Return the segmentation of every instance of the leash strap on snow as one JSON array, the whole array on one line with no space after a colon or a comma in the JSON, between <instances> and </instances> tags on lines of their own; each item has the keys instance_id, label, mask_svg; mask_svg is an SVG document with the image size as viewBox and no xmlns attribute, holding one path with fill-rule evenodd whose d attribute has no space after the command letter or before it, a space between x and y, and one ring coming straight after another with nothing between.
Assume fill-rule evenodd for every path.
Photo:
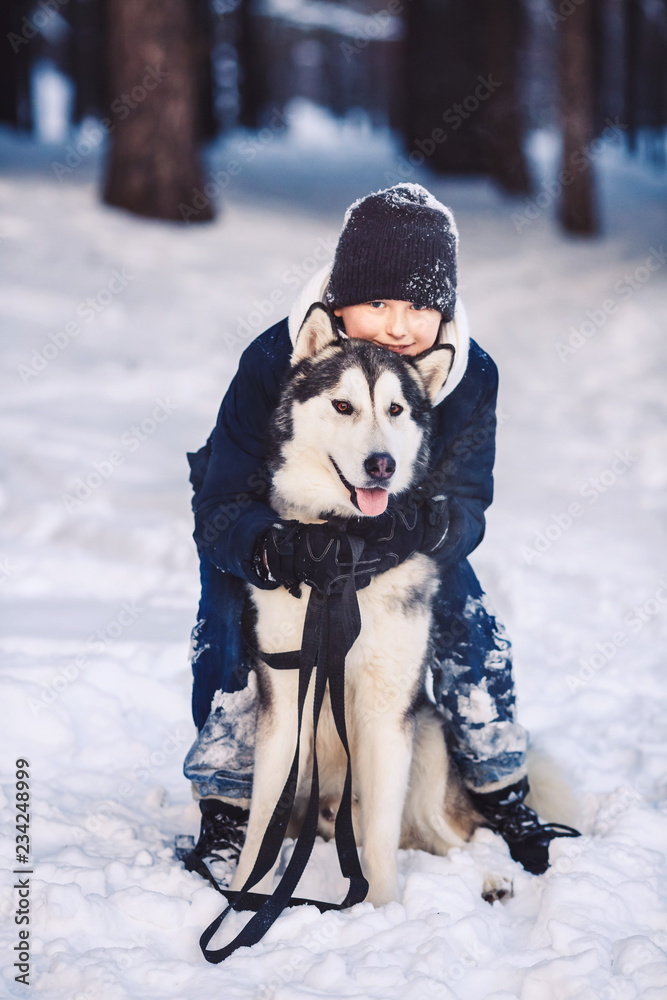
<instances>
[{"instance_id":1,"label":"leash strap on snow","mask_svg":"<svg viewBox=\"0 0 667 1000\"><path fill-rule=\"evenodd\" d=\"M345 722L344 672L346 655L360 632L361 621L354 581L354 570L364 545L362 540L350 537L353 563L342 593L325 596L313 589L307 606L300 653L260 654L268 665L280 669L299 668L297 745L288 777L267 827L253 868L241 891L232 891L220 888L202 861L205 876L228 901L229 906L206 928L199 941L207 962L218 964L239 948L251 946L259 941L286 907L302 904L315 905L322 912L332 909L346 909L364 900L369 886L361 871L352 824L352 783L351 760ZM319 812L319 778L316 747L317 726L328 680L331 708L338 735L348 758L343 794L335 825L335 839L341 872L349 881L348 893L342 903L337 904L292 897L312 852L317 832ZM284 874L271 896L250 891L273 867L279 855L296 796L304 707L313 669L315 673L313 711L313 752L311 790L303 826ZM229 944L219 949L209 949L208 945L226 917L232 911L251 910L256 914Z\"/></svg>"}]
</instances>

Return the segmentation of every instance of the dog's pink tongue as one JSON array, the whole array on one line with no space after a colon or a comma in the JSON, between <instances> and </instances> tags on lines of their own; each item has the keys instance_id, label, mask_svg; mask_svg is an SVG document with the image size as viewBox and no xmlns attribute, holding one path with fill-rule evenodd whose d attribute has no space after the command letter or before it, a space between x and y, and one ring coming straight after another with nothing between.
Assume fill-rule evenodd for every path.
<instances>
[{"instance_id":1,"label":"dog's pink tongue","mask_svg":"<svg viewBox=\"0 0 667 1000\"><path fill-rule=\"evenodd\" d=\"M364 514L376 516L384 512L387 506L388 500L388 491L381 488L365 489L357 488L356 493L357 501L360 509Z\"/></svg>"}]
</instances>

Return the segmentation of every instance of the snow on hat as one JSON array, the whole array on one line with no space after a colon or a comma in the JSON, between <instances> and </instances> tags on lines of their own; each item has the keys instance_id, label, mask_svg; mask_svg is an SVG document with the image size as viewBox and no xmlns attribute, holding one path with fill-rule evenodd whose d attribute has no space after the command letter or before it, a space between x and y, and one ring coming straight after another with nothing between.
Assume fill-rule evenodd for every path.
<instances>
[{"instance_id":1,"label":"snow on hat","mask_svg":"<svg viewBox=\"0 0 667 1000\"><path fill-rule=\"evenodd\" d=\"M401 183L358 200L348 208L337 246L327 292L327 301L334 309L379 299L400 300L439 310L447 322L453 318L456 301L456 272L458 233L452 213L420 184Z\"/></svg>"}]
</instances>

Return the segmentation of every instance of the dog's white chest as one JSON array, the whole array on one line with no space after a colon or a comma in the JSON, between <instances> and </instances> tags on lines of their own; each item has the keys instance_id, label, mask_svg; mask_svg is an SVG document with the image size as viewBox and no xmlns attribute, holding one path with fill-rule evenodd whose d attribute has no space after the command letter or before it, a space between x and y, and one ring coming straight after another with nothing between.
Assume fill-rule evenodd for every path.
<instances>
[{"instance_id":1,"label":"dog's white chest","mask_svg":"<svg viewBox=\"0 0 667 1000\"><path fill-rule=\"evenodd\" d=\"M438 585L437 573L432 560L422 555L415 555L402 564L380 575L366 588L358 592L358 596L362 625L360 634L348 655L346 664L351 670L364 655L375 661L379 652L387 654L395 643L402 645L401 637L408 627L411 633L423 631L424 643L428 637L431 602ZM252 599L257 611L256 637L260 652L275 653L300 649L306 612L311 588L302 584L302 598L294 598L283 586L272 591L252 589Z\"/></svg>"}]
</instances>

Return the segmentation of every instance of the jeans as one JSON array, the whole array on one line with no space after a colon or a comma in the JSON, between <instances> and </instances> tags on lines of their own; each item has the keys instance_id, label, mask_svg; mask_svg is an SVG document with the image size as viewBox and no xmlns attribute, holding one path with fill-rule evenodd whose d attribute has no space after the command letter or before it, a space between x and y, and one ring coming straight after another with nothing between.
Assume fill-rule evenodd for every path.
<instances>
[{"instance_id":1,"label":"jeans","mask_svg":"<svg viewBox=\"0 0 667 1000\"><path fill-rule=\"evenodd\" d=\"M433 605L435 654L432 663L433 695L445 718L449 749L467 786L477 790L490 783L510 783L523 775L528 734L515 720L515 696L510 642L503 627L492 611L469 562L464 559L444 575Z\"/></svg>"},{"instance_id":2,"label":"jeans","mask_svg":"<svg viewBox=\"0 0 667 1000\"><path fill-rule=\"evenodd\" d=\"M432 685L426 688L446 719L447 745L467 786L479 790L492 783L509 784L519 779L525 769L526 731L515 722L515 700L510 643L501 624L492 613L470 564L465 560L444 572L433 606L434 654L430 664ZM247 798L251 795L256 713L256 689L241 631L241 621L246 595L244 582L217 569L203 553L200 557L202 590L197 623L192 633L193 715L199 734L185 761L184 772L202 796L217 795L233 798Z\"/></svg>"}]
</instances>

